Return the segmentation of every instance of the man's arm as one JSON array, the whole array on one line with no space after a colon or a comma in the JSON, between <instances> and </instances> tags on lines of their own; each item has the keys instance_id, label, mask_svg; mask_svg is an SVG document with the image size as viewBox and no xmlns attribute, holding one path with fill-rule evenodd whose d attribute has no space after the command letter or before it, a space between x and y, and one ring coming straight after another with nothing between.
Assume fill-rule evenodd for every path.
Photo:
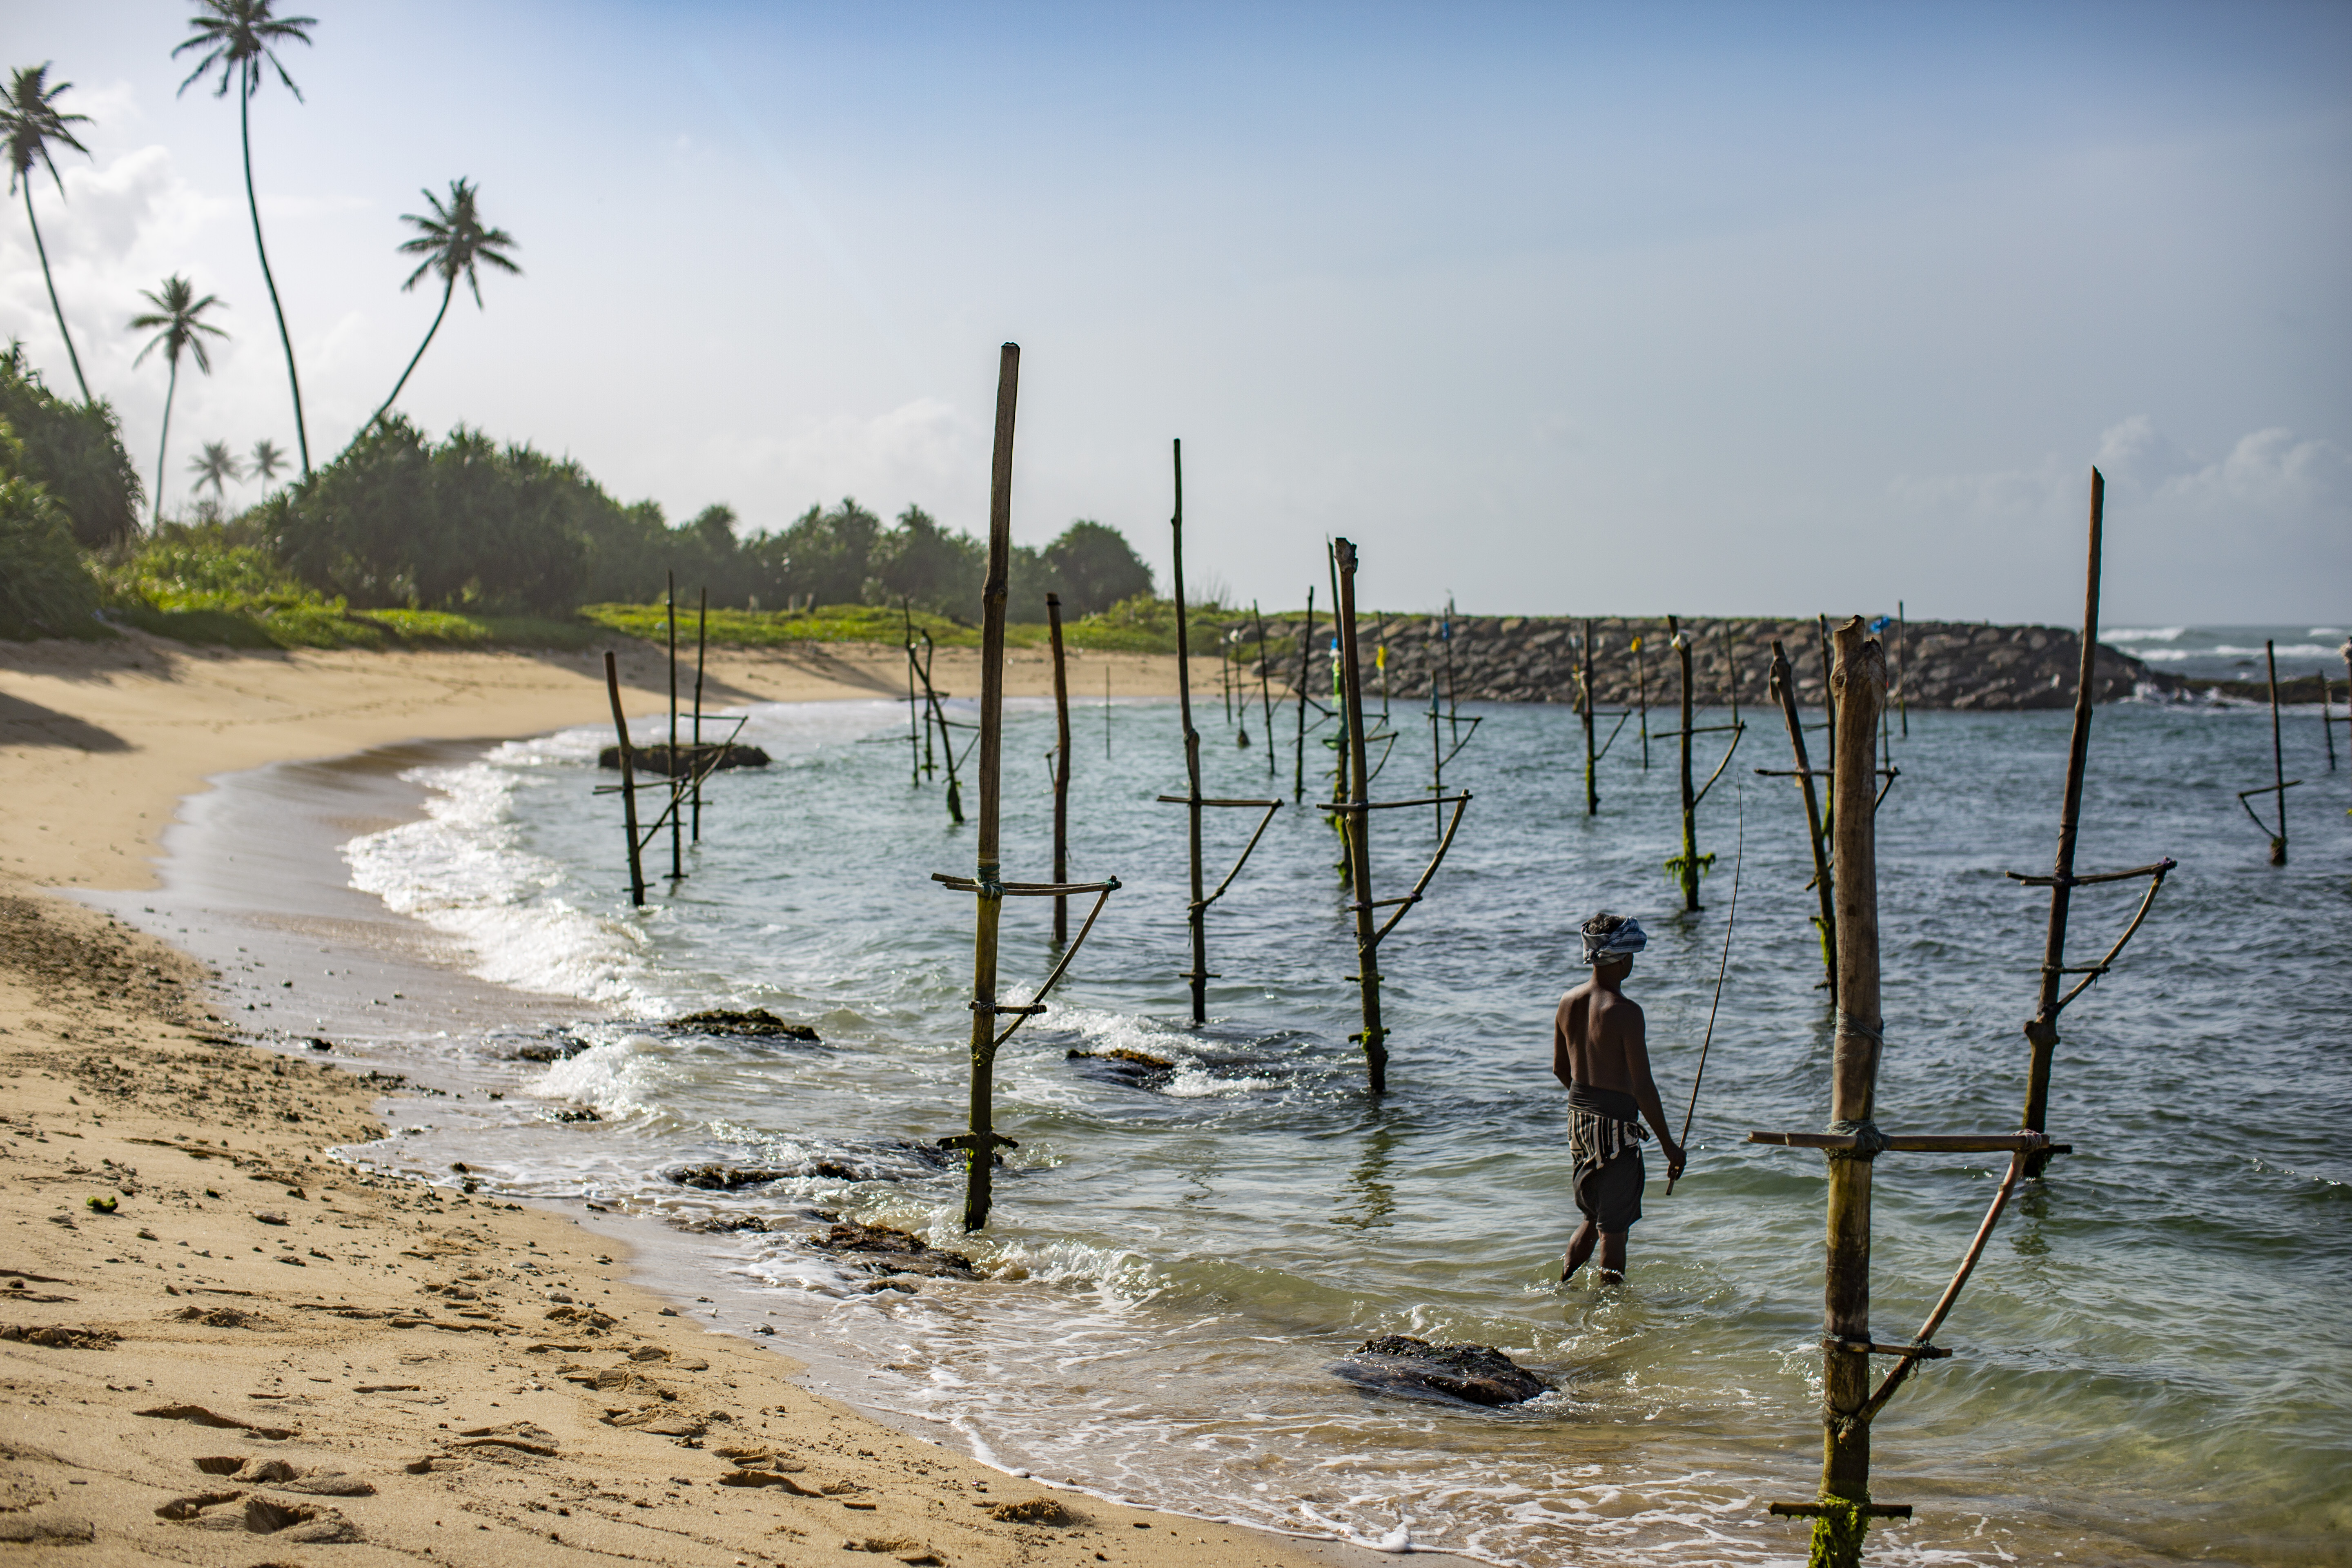
<instances>
[{"instance_id":1,"label":"man's arm","mask_svg":"<svg viewBox=\"0 0 2352 1568\"><path fill-rule=\"evenodd\" d=\"M1573 1064L1569 1043L1569 1027L1571 1016L1572 996L1563 996L1555 1013L1554 1028L1554 1047L1552 1069L1556 1078L1564 1088L1573 1086Z\"/></svg>"},{"instance_id":2,"label":"man's arm","mask_svg":"<svg viewBox=\"0 0 2352 1568\"><path fill-rule=\"evenodd\" d=\"M1645 1018L1637 1006L1631 1006L1625 1021L1624 1055L1637 1104L1659 1140L1661 1150L1667 1159L1669 1178L1679 1175L1685 1163L1685 1153L1674 1136L1653 1077L1646 1047Z\"/></svg>"}]
</instances>

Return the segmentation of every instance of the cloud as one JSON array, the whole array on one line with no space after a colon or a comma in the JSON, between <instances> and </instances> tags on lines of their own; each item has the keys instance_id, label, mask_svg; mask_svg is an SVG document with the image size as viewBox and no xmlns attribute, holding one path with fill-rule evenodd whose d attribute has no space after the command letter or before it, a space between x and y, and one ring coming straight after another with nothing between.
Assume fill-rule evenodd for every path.
<instances>
[{"instance_id":1,"label":"cloud","mask_svg":"<svg viewBox=\"0 0 2352 1568\"><path fill-rule=\"evenodd\" d=\"M836 416L781 437L716 441L709 450L712 468L751 481L744 487L793 506L852 495L875 510L893 514L906 504L952 494L985 459L983 427L941 398L925 396L873 416ZM767 526L780 526L782 518L751 520Z\"/></svg>"}]
</instances>

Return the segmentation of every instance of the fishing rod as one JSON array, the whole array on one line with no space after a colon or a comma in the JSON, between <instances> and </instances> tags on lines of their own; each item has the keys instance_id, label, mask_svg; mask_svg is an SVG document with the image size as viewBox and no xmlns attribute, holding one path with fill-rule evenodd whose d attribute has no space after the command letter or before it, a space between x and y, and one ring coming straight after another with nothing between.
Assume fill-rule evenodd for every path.
<instances>
[{"instance_id":1,"label":"fishing rod","mask_svg":"<svg viewBox=\"0 0 2352 1568\"><path fill-rule=\"evenodd\" d=\"M1735 786L1738 810L1735 860L1735 875L1717 979L1689 1102L1678 1142L1686 1145L1720 1001L1736 918L1741 870L1744 864L1744 784ZM1666 1192L1671 1196L1677 1175L1670 1173Z\"/></svg>"}]
</instances>

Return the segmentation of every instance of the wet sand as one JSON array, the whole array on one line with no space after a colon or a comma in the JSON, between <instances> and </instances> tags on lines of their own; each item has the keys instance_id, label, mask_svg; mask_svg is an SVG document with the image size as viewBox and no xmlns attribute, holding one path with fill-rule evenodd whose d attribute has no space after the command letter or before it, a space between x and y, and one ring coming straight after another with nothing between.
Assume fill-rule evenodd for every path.
<instances>
[{"instance_id":1,"label":"wet sand","mask_svg":"<svg viewBox=\"0 0 2352 1568\"><path fill-rule=\"evenodd\" d=\"M885 1426L814 1391L782 1341L710 1332L698 1310L632 1283L660 1259L633 1258L618 1222L354 1170L324 1151L383 1135L385 1086L334 1064L236 1041L221 977L189 954L36 886L139 887L177 799L219 772L426 735L522 734L601 717L604 693L583 659L499 655L298 655L256 659L138 644L96 650L42 644L0 655L0 790L16 804L0 832L1 1207L13 1241L0 1272L0 1540L94 1563L803 1563L861 1552L911 1563L1328 1563L1374 1561L1362 1548L1273 1536L1049 1490ZM846 658L834 672L782 659L729 665L727 700L874 693ZM271 869L252 868L251 903L266 907ZM422 994L407 1006L419 1022L441 1002ZM650 711L641 660L632 710Z\"/></svg>"}]
</instances>

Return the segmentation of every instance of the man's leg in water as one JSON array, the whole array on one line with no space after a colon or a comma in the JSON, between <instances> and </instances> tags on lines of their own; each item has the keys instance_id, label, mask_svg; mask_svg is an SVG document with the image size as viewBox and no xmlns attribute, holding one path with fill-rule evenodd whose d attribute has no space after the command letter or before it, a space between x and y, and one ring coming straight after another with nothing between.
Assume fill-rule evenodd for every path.
<instances>
[{"instance_id":1,"label":"man's leg in water","mask_svg":"<svg viewBox=\"0 0 2352 1568\"><path fill-rule=\"evenodd\" d=\"M1620 1231L1601 1234L1599 1270L1602 1284L1622 1283L1625 1271L1628 1231Z\"/></svg>"},{"instance_id":2,"label":"man's leg in water","mask_svg":"<svg viewBox=\"0 0 2352 1568\"><path fill-rule=\"evenodd\" d=\"M1593 1221L1589 1218L1583 1221L1574 1234L1565 1257L1560 1282L1565 1283L1587 1262L1601 1237ZM1617 1239L1620 1262L1622 1268L1622 1236Z\"/></svg>"}]
</instances>

